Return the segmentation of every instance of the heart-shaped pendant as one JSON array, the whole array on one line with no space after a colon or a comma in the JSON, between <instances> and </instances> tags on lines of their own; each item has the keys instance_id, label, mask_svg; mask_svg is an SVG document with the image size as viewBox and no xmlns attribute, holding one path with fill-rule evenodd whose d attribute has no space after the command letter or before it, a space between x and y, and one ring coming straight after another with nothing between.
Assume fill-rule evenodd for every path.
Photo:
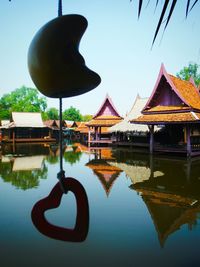
<instances>
[{"instance_id":1,"label":"heart-shaped pendant","mask_svg":"<svg viewBox=\"0 0 200 267\"><path fill-rule=\"evenodd\" d=\"M47 197L38 201L34 206L32 210L31 215L33 223L38 230L38 231L47 236L56 239L64 241L79 242L84 241L87 236L89 225L89 208L87 195L85 190L81 183L75 179L70 177L68 177L60 180L54 187L50 193ZM48 222L44 215L45 211L59 207L63 194L68 191L73 192L76 199L77 208L77 212L76 221L74 229L66 228L54 225Z\"/></svg>"}]
</instances>

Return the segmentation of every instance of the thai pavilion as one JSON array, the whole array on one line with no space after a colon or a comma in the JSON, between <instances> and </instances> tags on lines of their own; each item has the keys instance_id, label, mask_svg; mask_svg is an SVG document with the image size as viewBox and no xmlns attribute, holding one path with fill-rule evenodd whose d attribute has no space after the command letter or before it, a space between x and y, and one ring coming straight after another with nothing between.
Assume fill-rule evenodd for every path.
<instances>
[{"instance_id":1,"label":"thai pavilion","mask_svg":"<svg viewBox=\"0 0 200 267\"><path fill-rule=\"evenodd\" d=\"M114 105L111 99L107 94L100 108L97 113L93 116L92 120L86 123L86 125L88 128L88 145L95 144L105 144L112 143L111 137L112 133L108 131L110 127L118 123L123 119L119 114ZM92 129L94 131L93 138L91 138L91 133Z\"/></svg>"},{"instance_id":2,"label":"thai pavilion","mask_svg":"<svg viewBox=\"0 0 200 267\"><path fill-rule=\"evenodd\" d=\"M37 112L12 112L12 117L10 123L7 124L3 126L1 126L2 134L2 140L5 142L12 142L13 144L16 142L26 142L51 141L55 142L56 140L50 136L50 129L44 124L42 120L41 113Z\"/></svg>"},{"instance_id":3,"label":"thai pavilion","mask_svg":"<svg viewBox=\"0 0 200 267\"><path fill-rule=\"evenodd\" d=\"M150 97L142 111L142 115L130 122L135 123L148 125L150 132L150 154L154 151L183 153L189 156L200 155L200 94L192 78L187 82L167 73L163 64L162 63L160 70L154 89ZM162 126L162 129L159 133L159 138L154 142L154 126Z\"/></svg>"}]
</instances>

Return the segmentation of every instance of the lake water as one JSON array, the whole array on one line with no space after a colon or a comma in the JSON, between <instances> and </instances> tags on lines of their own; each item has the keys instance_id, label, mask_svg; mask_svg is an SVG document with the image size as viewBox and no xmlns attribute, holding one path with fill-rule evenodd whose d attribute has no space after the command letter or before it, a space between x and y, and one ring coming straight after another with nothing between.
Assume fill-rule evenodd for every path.
<instances>
[{"instance_id":1,"label":"lake water","mask_svg":"<svg viewBox=\"0 0 200 267\"><path fill-rule=\"evenodd\" d=\"M59 151L56 145L18 145L14 147L8 145L2 148L0 159L0 243L1 252L0 267L46 266L93 267L128 267L165 266L170 267L200 266L200 159L196 158L189 160L181 158L169 158L159 155L151 157L147 154L130 151L126 149L103 149L89 150L84 146L77 143L63 147L63 165L66 177L74 177L60 183L56 177L59 170ZM76 203L76 198L78 198L78 209ZM68 193L63 193L67 187Z\"/></svg>"}]
</instances>

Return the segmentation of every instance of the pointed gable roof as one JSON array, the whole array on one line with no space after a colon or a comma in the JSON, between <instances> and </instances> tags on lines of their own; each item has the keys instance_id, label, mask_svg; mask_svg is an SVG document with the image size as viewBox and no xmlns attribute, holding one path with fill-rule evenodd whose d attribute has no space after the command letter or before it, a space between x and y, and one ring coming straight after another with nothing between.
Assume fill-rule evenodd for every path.
<instances>
[{"instance_id":1,"label":"pointed gable roof","mask_svg":"<svg viewBox=\"0 0 200 267\"><path fill-rule=\"evenodd\" d=\"M114 105L111 99L107 94L99 110L98 111L89 122L88 122L85 124L89 127L101 126L99 127L110 127L114 125L122 120L122 118L119 114Z\"/></svg>"},{"instance_id":2,"label":"pointed gable roof","mask_svg":"<svg viewBox=\"0 0 200 267\"><path fill-rule=\"evenodd\" d=\"M108 94L107 94L102 104L97 112L93 117L93 119L100 116L102 117L107 116L114 116L118 117L122 118L121 117L118 112L113 103L111 98L110 98Z\"/></svg>"},{"instance_id":3,"label":"pointed gable roof","mask_svg":"<svg viewBox=\"0 0 200 267\"><path fill-rule=\"evenodd\" d=\"M153 91L142 112L148 111L155 106L153 103L155 100L159 90L160 90L160 84L165 80L166 83L169 84L170 88L174 95L177 99L177 103L179 100L179 104L178 106L182 106L183 109L187 108L192 109L199 109L200 111L200 95L198 90L194 83L194 81L190 79L189 81L185 81L167 73L163 63L161 66L159 74L155 85ZM177 105L171 105L173 104L169 105L167 105L175 108ZM159 105L159 101L158 101L156 106L161 106L163 105ZM166 106L164 109L166 110ZM180 105L181 102L182 105Z\"/></svg>"}]
</instances>

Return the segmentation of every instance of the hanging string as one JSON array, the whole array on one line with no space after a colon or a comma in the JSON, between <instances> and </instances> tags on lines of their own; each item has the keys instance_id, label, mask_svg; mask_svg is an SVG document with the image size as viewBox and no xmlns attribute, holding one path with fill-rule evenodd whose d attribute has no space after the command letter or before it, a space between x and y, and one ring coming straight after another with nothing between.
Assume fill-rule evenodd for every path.
<instances>
[{"instance_id":1,"label":"hanging string","mask_svg":"<svg viewBox=\"0 0 200 267\"><path fill-rule=\"evenodd\" d=\"M58 17L62 16L62 0L59 0L58 5Z\"/></svg>"},{"instance_id":2,"label":"hanging string","mask_svg":"<svg viewBox=\"0 0 200 267\"><path fill-rule=\"evenodd\" d=\"M59 128L59 137L60 153L60 171L57 175L57 178L60 179L64 178L65 177L65 173L63 169L63 161L62 146L63 140L62 123L62 99L60 96L59 101L59 125L60 123ZM62 0L59 0L58 3L58 17L62 16Z\"/></svg>"}]
</instances>

